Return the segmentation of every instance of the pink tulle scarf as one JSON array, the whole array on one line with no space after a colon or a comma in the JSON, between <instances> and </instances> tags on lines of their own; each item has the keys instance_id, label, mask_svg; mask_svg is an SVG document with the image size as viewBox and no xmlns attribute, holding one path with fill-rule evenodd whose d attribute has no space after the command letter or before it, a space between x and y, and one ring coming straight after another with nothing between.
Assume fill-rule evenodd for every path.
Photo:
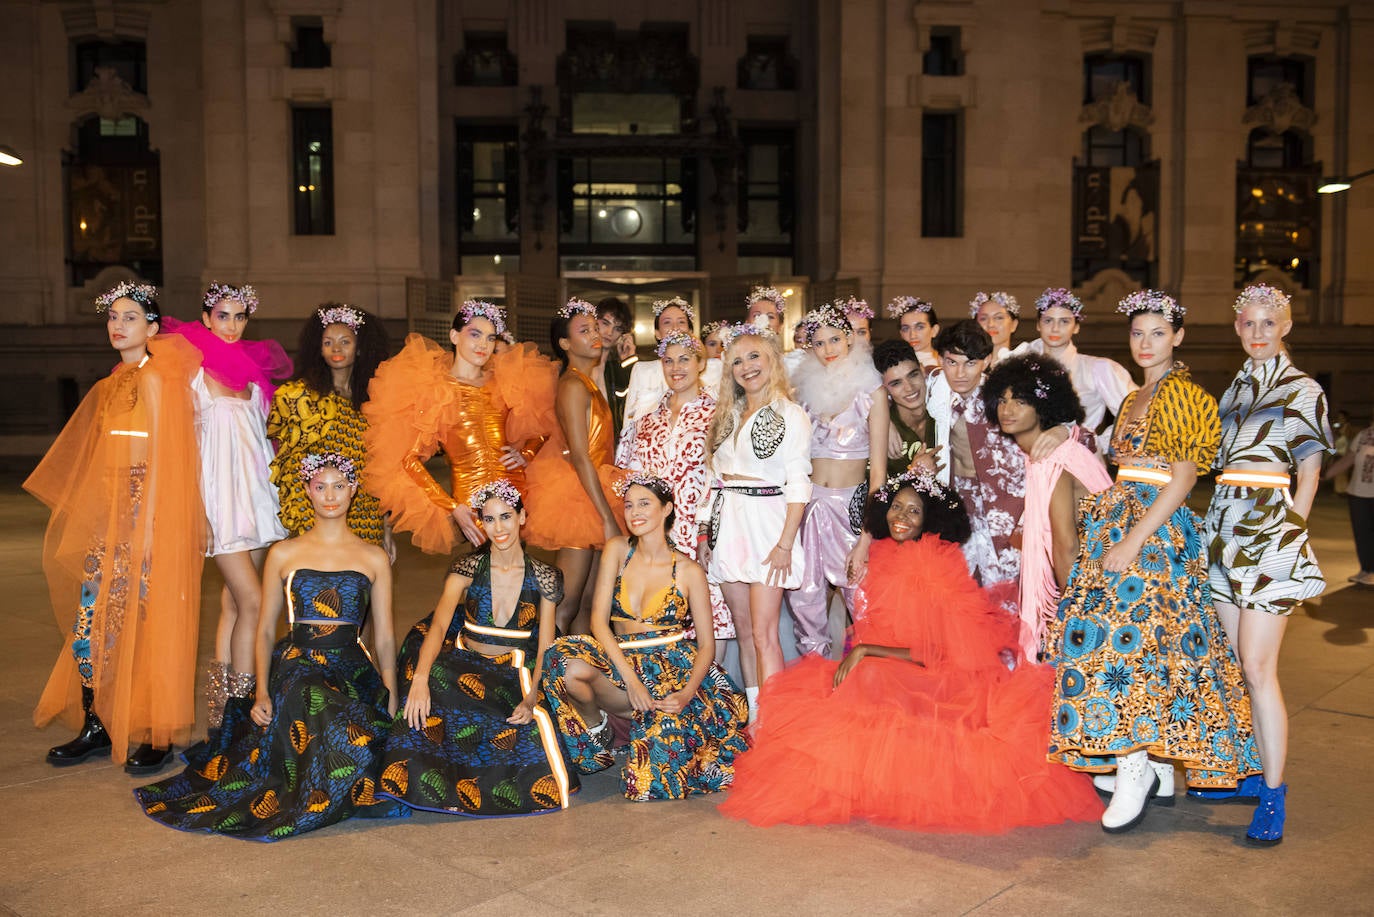
<instances>
[{"instance_id":1,"label":"pink tulle scarf","mask_svg":"<svg viewBox=\"0 0 1374 917\"><path fill-rule=\"evenodd\" d=\"M234 343L225 342L199 321L182 321L172 317L163 317L161 321L162 332L183 336L202 353L204 371L222 385L234 391L241 391L251 383L256 383L265 408L270 408L275 388L275 382L291 377L293 366L282 345L273 340L260 341L240 340Z\"/></svg>"}]
</instances>

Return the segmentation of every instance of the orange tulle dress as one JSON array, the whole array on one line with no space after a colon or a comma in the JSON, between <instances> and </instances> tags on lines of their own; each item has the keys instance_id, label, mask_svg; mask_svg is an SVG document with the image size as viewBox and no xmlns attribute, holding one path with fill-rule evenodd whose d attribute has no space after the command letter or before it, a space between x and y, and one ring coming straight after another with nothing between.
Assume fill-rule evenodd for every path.
<instances>
[{"instance_id":1,"label":"orange tulle dress","mask_svg":"<svg viewBox=\"0 0 1374 917\"><path fill-rule=\"evenodd\" d=\"M409 334L402 352L380 366L369 387L369 399L362 409L368 425L364 434L367 457L362 484L391 516L392 530L411 533L414 545L429 553L452 554L462 537L451 514L456 507L467 504L473 491L499 478L505 477L529 497L524 468L508 469L501 462L502 450L510 443L531 459L543 438L540 432L552 426L552 383L557 371L553 363L527 343L492 357L487 381L479 386L454 378L450 372L454 356L423 335ZM450 489L446 491L425 469L425 462L441 449L451 469Z\"/></svg>"},{"instance_id":2,"label":"orange tulle dress","mask_svg":"<svg viewBox=\"0 0 1374 917\"><path fill-rule=\"evenodd\" d=\"M914 542L876 541L856 605L855 642L908 648L914 661L865 657L835 689L837 663L810 656L769 679L762 689L753 748L737 759L735 783L720 811L758 825L843 823L860 819L888 826L925 831L994 834L1016 827L1098 819L1103 808L1087 778L1047 759L1053 667L1023 664L1009 672L1000 655L1017 644L1017 620L1005 614L970 578L960 547L928 535Z\"/></svg>"},{"instance_id":3,"label":"orange tulle dress","mask_svg":"<svg viewBox=\"0 0 1374 917\"><path fill-rule=\"evenodd\" d=\"M60 716L73 727L80 723L82 683L93 689L95 710L110 735L114 760L123 761L129 746L147 742L162 748L187 741L195 720L194 686L206 520L198 484L199 462L190 381L201 364L201 353L182 337L162 334L149 342L149 355L139 364L122 364L92 388L23 486L52 510L43 545L43 563L55 616L65 642L33 715L39 727Z\"/></svg>"},{"instance_id":4,"label":"orange tulle dress","mask_svg":"<svg viewBox=\"0 0 1374 917\"><path fill-rule=\"evenodd\" d=\"M530 489L525 499L528 521L523 533L527 544L548 550L564 548L600 549L606 541L602 519L567 456L567 441L556 421L547 429L548 439L526 470ZM604 396L590 378L571 366L567 371L588 390L591 404L588 432L588 450L607 500L619 522L622 512L620 498L614 495L613 486L622 473L614 465L615 440L611 410Z\"/></svg>"}]
</instances>

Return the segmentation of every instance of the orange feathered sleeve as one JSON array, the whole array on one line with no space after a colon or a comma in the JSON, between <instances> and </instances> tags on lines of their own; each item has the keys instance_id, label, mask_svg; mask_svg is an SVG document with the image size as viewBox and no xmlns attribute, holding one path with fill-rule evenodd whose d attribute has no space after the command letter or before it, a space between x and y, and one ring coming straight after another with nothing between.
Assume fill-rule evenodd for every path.
<instances>
[{"instance_id":1,"label":"orange feathered sleeve","mask_svg":"<svg viewBox=\"0 0 1374 917\"><path fill-rule=\"evenodd\" d=\"M198 480L199 463L190 380L202 361L199 352L183 338L169 335L152 339L149 358L139 365L123 365L93 388L23 486L53 510L44 540L43 566L64 645L33 715L39 727L60 715L71 725L79 723L81 679L68 643L83 589L94 591L91 654L96 711L112 738L114 759L122 761L130 745L148 741L160 748L188 741L195 719L194 684L206 527Z\"/></svg>"},{"instance_id":2,"label":"orange feathered sleeve","mask_svg":"<svg viewBox=\"0 0 1374 917\"><path fill-rule=\"evenodd\" d=\"M499 405L506 413L506 434L509 441L519 447L528 460L537 452L542 443L559 430L555 409L555 398L560 370L557 364L539 352L532 343L523 342L492 358L493 381Z\"/></svg>"}]
</instances>

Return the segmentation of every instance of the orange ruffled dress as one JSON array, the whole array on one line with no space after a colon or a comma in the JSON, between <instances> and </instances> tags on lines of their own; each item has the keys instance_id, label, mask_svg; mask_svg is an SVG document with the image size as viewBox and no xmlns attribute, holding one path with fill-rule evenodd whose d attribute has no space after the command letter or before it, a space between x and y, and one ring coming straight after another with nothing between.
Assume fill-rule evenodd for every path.
<instances>
[{"instance_id":1,"label":"orange ruffled dress","mask_svg":"<svg viewBox=\"0 0 1374 917\"><path fill-rule=\"evenodd\" d=\"M201 353L182 337L161 334L149 342L149 356L138 364L122 364L92 388L23 487L52 509L43 547L43 562L57 623L64 637L63 647L33 715L40 728L59 715L73 728L80 723L82 677L72 650L73 625L83 601L90 607L90 668L95 710L111 736L113 759L122 762L129 747L146 741L163 748L187 741L195 720L194 686L206 521L198 483L199 461L190 381L201 364Z\"/></svg>"},{"instance_id":2,"label":"orange ruffled dress","mask_svg":"<svg viewBox=\"0 0 1374 917\"><path fill-rule=\"evenodd\" d=\"M606 541L602 520L567 456L567 442L556 420L547 429L548 439L528 467L527 476L530 488L525 501L528 519L523 535L529 545L549 550L565 548L600 549ZM615 438L610 406L593 381L574 367L569 372L588 390L591 406L588 430L588 450L609 504L618 521L622 514L622 500L613 493L614 482L623 475L614 465Z\"/></svg>"},{"instance_id":3,"label":"orange ruffled dress","mask_svg":"<svg viewBox=\"0 0 1374 917\"><path fill-rule=\"evenodd\" d=\"M452 554L462 537L451 514L456 507L467 504L473 491L503 476L528 496L524 469L506 469L500 458L507 444L519 445L528 460L533 456L552 420L551 378L557 377L555 365L528 343L491 358L488 382L478 387L451 376L452 354L422 335L408 335L403 351L380 366L369 387L369 401L364 404L366 461L362 484L391 516L393 531L412 533L413 543L427 553ZM446 492L427 471L424 463L441 449L451 468L451 489Z\"/></svg>"},{"instance_id":4,"label":"orange ruffled dress","mask_svg":"<svg viewBox=\"0 0 1374 917\"><path fill-rule=\"evenodd\" d=\"M926 831L995 834L1017 827L1099 819L1103 809L1088 779L1046 759L1053 667L1023 664L1008 672L998 653L1017 644L1017 620L1006 615L970 578L960 547L929 535L913 542L877 541L871 548L870 569L857 598L856 642L907 648L925 667L900 659L864 657L837 689L832 687L837 663L809 656L773 677L763 687L753 749L737 759L735 783L720 811L758 825L843 823L858 819L895 827Z\"/></svg>"}]
</instances>

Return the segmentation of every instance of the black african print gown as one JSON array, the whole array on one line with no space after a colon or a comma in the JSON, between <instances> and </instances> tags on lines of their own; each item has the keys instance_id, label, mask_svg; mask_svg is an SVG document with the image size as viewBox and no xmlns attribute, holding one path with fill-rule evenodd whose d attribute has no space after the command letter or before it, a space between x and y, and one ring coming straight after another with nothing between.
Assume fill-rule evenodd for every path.
<instances>
[{"instance_id":1,"label":"black african print gown","mask_svg":"<svg viewBox=\"0 0 1374 917\"><path fill-rule=\"evenodd\" d=\"M477 817L495 817L538 814L567 808L570 794L580 787L577 775L568 765L551 716L542 704L535 707L533 722L515 726L506 721L533 685L532 674L538 643L540 597L556 602L562 599L562 574L557 568L526 555L523 584L511 617L497 623L492 601L490 555L480 551L457 559L449 573L471 579L459 614L454 614L442 648L429 672L431 708L423 730L414 729L398 714L387 741L379 794L417 809ZM432 614L414 626L403 642L398 662L403 711L423 641L431 624ZM493 658L466 647L468 639L510 649Z\"/></svg>"},{"instance_id":2,"label":"black african print gown","mask_svg":"<svg viewBox=\"0 0 1374 917\"><path fill-rule=\"evenodd\" d=\"M380 739L386 736L388 692L358 638L368 610L370 581L362 572L297 569L285 582L292 629L274 648L269 684L274 716L266 729L256 726L243 709L225 721L220 745L203 748L181 773L133 791L148 816L170 827L272 842L354 817L387 817L409 815L403 805L374 795L380 770Z\"/></svg>"}]
</instances>

